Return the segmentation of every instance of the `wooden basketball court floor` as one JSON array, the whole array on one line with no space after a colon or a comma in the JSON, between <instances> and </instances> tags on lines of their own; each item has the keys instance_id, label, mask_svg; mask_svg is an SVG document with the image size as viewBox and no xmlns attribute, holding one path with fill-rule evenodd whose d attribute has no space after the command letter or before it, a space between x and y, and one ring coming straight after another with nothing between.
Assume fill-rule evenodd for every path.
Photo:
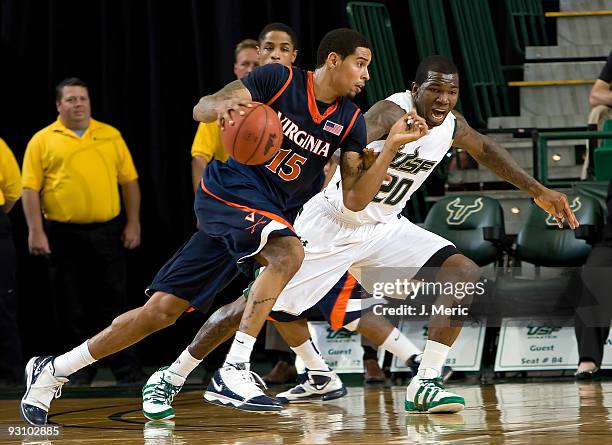
<instances>
[{"instance_id":1,"label":"wooden basketball court floor","mask_svg":"<svg viewBox=\"0 0 612 445\"><path fill-rule=\"evenodd\" d=\"M201 444L436 444L599 444L612 443L612 382L577 383L572 381L552 382L539 382L486 385L448 385L466 398L467 409L458 414L448 415L404 414L404 387L351 387L347 396L332 402L292 405L279 414L254 414L215 406L204 402L200 391L181 392L175 402L177 417L172 421L147 422L140 414L140 397L107 397L63 398L54 401L49 421L63 426L62 437L48 437L10 438L6 432L8 425L24 425L19 418L17 400L0 400L0 444L135 444L158 445Z\"/></svg>"}]
</instances>

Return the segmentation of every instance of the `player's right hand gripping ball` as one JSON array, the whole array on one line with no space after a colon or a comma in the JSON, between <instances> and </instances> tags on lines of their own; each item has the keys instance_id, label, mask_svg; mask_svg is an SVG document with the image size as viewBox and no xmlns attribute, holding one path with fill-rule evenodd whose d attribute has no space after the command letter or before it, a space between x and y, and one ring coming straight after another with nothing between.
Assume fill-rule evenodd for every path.
<instances>
[{"instance_id":1,"label":"player's right hand gripping ball","mask_svg":"<svg viewBox=\"0 0 612 445\"><path fill-rule=\"evenodd\" d=\"M252 107L242 107L243 115L236 112L231 113L234 125L225 124L222 133L222 142L227 153L238 162L249 165L257 165L265 163L274 157L280 148L283 136L280 121L276 112L266 105L258 102L252 102Z\"/></svg>"}]
</instances>

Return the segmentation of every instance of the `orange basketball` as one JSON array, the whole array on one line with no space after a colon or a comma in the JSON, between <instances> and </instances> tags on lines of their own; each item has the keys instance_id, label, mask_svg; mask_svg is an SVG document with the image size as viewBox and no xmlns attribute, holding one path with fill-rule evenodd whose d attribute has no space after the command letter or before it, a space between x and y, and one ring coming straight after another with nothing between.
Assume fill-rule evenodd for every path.
<instances>
[{"instance_id":1,"label":"orange basketball","mask_svg":"<svg viewBox=\"0 0 612 445\"><path fill-rule=\"evenodd\" d=\"M245 107L239 108L246 113L242 116L237 112L230 113L234 121L233 127L226 123L222 132L222 142L227 153L237 161L243 164L254 165L262 164L270 160L280 148L283 136L280 121L276 112L267 105L253 101L251 108Z\"/></svg>"}]
</instances>

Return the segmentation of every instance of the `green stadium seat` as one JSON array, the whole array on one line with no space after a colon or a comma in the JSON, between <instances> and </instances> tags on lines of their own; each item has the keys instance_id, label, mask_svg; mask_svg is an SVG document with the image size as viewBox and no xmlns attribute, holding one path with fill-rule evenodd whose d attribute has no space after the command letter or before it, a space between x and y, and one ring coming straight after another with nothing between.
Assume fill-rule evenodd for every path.
<instances>
[{"instance_id":1,"label":"green stadium seat","mask_svg":"<svg viewBox=\"0 0 612 445\"><path fill-rule=\"evenodd\" d=\"M560 230L553 218L533 203L529 214L517 237L515 256L517 260L536 265L534 278L518 277L511 274L502 276L496 280L494 292L495 307L506 316L528 316L571 315L573 311L573 303L579 284L577 273L579 269L568 269L582 266L591 250L589 243L595 239L597 230L601 225L603 219L601 206L595 198L582 195L570 195L568 199L580 224L579 228L574 231L568 229ZM541 267L552 267L563 268L563 272L553 277L542 277Z\"/></svg>"},{"instance_id":2,"label":"green stadium seat","mask_svg":"<svg viewBox=\"0 0 612 445\"><path fill-rule=\"evenodd\" d=\"M443 237L454 243L459 251L480 266L490 264L499 260L503 254L500 244L505 235L503 211L498 201L490 197L469 195L471 196L455 196L445 197L434 204L429 212L423 225L426 229Z\"/></svg>"},{"instance_id":3,"label":"green stadium seat","mask_svg":"<svg viewBox=\"0 0 612 445\"><path fill-rule=\"evenodd\" d=\"M587 226L600 226L602 219L602 210L598 200L588 196L571 195L567 198L582 227L576 232L569 230L560 230L552 217L534 204L526 220L517 237L516 258L538 266L553 267L577 267L583 264L591 249L585 240L577 238L585 233Z\"/></svg>"},{"instance_id":4,"label":"green stadium seat","mask_svg":"<svg viewBox=\"0 0 612 445\"><path fill-rule=\"evenodd\" d=\"M602 131L608 131L612 132L612 119L609 119L604 122L602 129ZM602 144L603 147L611 147L612 149L612 139L605 139Z\"/></svg>"}]
</instances>

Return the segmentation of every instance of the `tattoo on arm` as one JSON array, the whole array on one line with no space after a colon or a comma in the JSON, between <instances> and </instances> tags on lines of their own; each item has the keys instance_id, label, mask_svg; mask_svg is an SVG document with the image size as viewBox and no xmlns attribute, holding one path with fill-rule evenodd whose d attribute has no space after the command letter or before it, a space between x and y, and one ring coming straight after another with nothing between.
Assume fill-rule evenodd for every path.
<instances>
[{"instance_id":1,"label":"tattoo on arm","mask_svg":"<svg viewBox=\"0 0 612 445\"><path fill-rule=\"evenodd\" d=\"M381 100L374 104L364 115L366 123L367 135L367 143L380 139L387 134L395 122L405 114L401 107L391 101L385 100Z\"/></svg>"},{"instance_id":2,"label":"tattoo on arm","mask_svg":"<svg viewBox=\"0 0 612 445\"><path fill-rule=\"evenodd\" d=\"M341 154L340 165L343 184L343 188L350 189L352 185L363 173L365 169L364 167L363 160L360 154L355 152L344 152Z\"/></svg>"},{"instance_id":3,"label":"tattoo on arm","mask_svg":"<svg viewBox=\"0 0 612 445\"><path fill-rule=\"evenodd\" d=\"M457 119L457 127L453 145L466 150L475 159L480 163L487 167L499 176L517 187L533 196L537 196L542 185L520 167L507 150L490 137L480 134L470 127L466 120L461 114L454 112Z\"/></svg>"}]
</instances>

